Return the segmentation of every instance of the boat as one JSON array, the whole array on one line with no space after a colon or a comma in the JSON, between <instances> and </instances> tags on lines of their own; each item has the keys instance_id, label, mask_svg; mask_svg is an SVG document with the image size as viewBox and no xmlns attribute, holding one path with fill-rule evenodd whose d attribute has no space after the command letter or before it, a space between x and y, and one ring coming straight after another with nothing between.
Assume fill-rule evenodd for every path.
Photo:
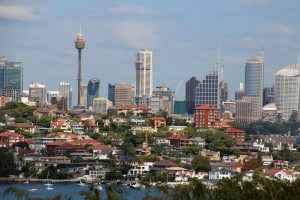
<instances>
[{"instance_id":1,"label":"boat","mask_svg":"<svg viewBox=\"0 0 300 200\"><path fill-rule=\"evenodd\" d=\"M80 182L76 185L81 186L87 186L84 182L83 184L80 178Z\"/></svg>"},{"instance_id":2,"label":"boat","mask_svg":"<svg viewBox=\"0 0 300 200\"><path fill-rule=\"evenodd\" d=\"M53 179L49 179L48 176L49 178L49 170L47 176L47 177L44 183L45 186L52 186L53 184Z\"/></svg>"},{"instance_id":3,"label":"boat","mask_svg":"<svg viewBox=\"0 0 300 200\"><path fill-rule=\"evenodd\" d=\"M95 189L102 191L103 189L104 188L100 185L96 186L95 185Z\"/></svg>"},{"instance_id":4,"label":"boat","mask_svg":"<svg viewBox=\"0 0 300 200\"><path fill-rule=\"evenodd\" d=\"M25 184L29 184L29 180L27 180L23 183Z\"/></svg>"},{"instance_id":5,"label":"boat","mask_svg":"<svg viewBox=\"0 0 300 200\"><path fill-rule=\"evenodd\" d=\"M53 186L52 188L49 184L46 189L49 190L53 190Z\"/></svg>"},{"instance_id":6,"label":"boat","mask_svg":"<svg viewBox=\"0 0 300 200\"><path fill-rule=\"evenodd\" d=\"M33 192L39 190L34 188L33 189L29 189L28 192Z\"/></svg>"}]
</instances>

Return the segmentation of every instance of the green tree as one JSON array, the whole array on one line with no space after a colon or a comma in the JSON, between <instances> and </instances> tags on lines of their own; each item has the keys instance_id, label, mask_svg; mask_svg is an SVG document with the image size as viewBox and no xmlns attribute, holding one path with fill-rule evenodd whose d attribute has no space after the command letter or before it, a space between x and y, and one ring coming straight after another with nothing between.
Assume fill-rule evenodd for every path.
<instances>
[{"instance_id":1,"label":"green tree","mask_svg":"<svg viewBox=\"0 0 300 200\"><path fill-rule=\"evenodd\" d=\"M30 149L29 146L29 144L27 142L23 141L15 143L11 146L14 147L12 148L19 147L23 149Z\"/></svg>"},{"instance_id":2,"label":"green tree","mask_svg":"<svg viewBox=\"0 0 300 200\"><path fill-rule=\"evenodd\" d=\"M209 158L199 155L195 155L191 163L192 169L194 169L196 172L205 171L207 172L210 171L211 167L210 166L210 162Z\"/></svg>"},{"instance_id":3,"label":"green tree","mask_svg":"<svg viewBox=\"0 0 300 200\"><path fill-rule=\"evenodd\" d=\"M6 148L2 147L0 147L0 177L7 177L12 173L15 171L15 167L13 154L9 152Z\"/></svg>"}]
</instances>

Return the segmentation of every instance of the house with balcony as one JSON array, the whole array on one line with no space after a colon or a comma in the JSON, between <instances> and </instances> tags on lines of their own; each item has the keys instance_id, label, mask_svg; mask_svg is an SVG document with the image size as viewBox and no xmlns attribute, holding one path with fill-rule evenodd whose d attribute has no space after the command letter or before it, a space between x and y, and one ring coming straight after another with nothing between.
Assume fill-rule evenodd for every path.
<instances>
[{"instance_id":1,"label":"house with balcony","mask_svg":"<svg viewBox=\"0 0 300 200\"><path fill-rule=\"evenodd\" d=\"M23 142L24 140L24 136L20 134L13 132L7 131L0 134L0 144L2 147L9 148L13 146L13 144L17 143L18 142Z\"/></svg>"},{"instance_id":2,"label":"house with balcony","mask_svg":"<svg viewBox=\"0 0 300 200\"><path fill-rule=\"evenodd\" d=\"M226 178L231 178L237 175L237 172L232 170L219 170L217 171L209 171L209 179L220 180Z\"/></svg>"},{"instance_id":3,"label":"house with balcony","mask_svg":"<svg viewBox=\"0 0 300 200\"><path fill-rule=\"evenodd\" d=\"M263 175L264 173L267 177L274 178L278 178L280 180L294 181L299 177L299 172L291 170L283 169L276 169L272 168L270 169L264 169L263 171Z\"/></svg>"}]
</instances>

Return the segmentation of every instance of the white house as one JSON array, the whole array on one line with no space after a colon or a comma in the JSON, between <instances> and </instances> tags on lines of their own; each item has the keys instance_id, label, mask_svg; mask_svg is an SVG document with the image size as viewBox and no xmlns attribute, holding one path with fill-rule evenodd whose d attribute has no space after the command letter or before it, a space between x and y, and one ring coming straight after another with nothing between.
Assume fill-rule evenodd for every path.
<instances>
[{"instance_id":1,"label":"white house","mask_svg":"<svg viewBox=\"0 0 300 200\"><path fill-rule=\"evenodd\" d=\"M299 176L299 172L291 170L283 169L277 169L271 168L273 169L265 169L263 173L268 176L271 177L275 177L281 180L295 181L298 176Z\"/></svg>"},{"instance_id":2,"label":"white house","mask_svg":"<svg viewBox=\"0 0 300 200\"><path fill-rule=\"evenodd\" d=\"M150 172L150 167L154 166L153 165L153 163L149 162L148 163L140 164L133 164L131 169L128 171L128 175L135 175L144 174Z\"/></svg>"},{"instance_id":3,"label":"white house","mask_svg":"<svg viewBox=\"0 0 300 200\"><path fill-rule=\"evenodd\" d=\"M217 171L209 171L209 179L221 180L221 179L234 177L234 176L238 173L232 170L219 170Z\"/></svg>"}]
</instances>

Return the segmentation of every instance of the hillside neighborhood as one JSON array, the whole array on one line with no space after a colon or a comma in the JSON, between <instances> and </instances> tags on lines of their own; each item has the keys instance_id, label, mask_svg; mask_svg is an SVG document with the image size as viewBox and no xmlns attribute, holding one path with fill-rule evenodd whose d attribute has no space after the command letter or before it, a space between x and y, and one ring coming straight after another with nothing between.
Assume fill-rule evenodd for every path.
<instances>
[{"instance_id":1,"label":"hillside neighborhood","mask_svg":"<svg viewBox=\"0 0 300 200\"><path fill-rule=\"evenodd\" d=\"M121 106L117 109L109 110L107 115L101 115L84 111L71 111L61 110L55 105L41 107L27 106L21 103L9 102L0 111L0 177L5 177L27 179L53 179L85 181L120 181L128 183L187 183L193 178L199 179L203 184L212 185L221 179L234 177L240 174L246 180L251 180L253 175L258 173L262 176L281 180L294 181L299 177L300 163L300 155L297 148L298 134L249 134L244 130L242 125L221 121L216 108L212 108L212 115L208 105L196 109L195 115L170 115L162 110L153 114L148 106ZM210 113L206 117L200 113L206 112Z\"/></svg>"}]
</instances>

